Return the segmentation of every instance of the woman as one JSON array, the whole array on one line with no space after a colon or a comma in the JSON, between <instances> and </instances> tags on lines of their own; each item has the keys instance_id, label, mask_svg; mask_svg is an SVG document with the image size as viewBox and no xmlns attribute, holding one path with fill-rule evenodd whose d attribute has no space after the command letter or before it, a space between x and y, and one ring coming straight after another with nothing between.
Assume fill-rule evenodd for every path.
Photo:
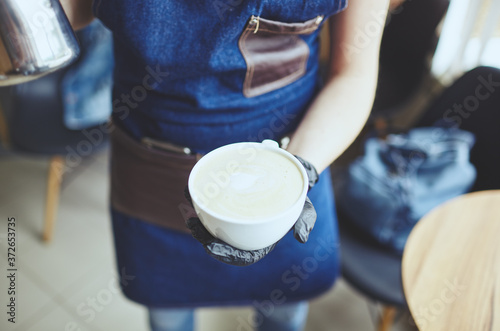
<instances>
[{"instance_id":1,"label":"woman","mask_svg":"<svg viewBox=\"0 0 500 331\"><path fill-rule=\"evenodd\" d=\"M308 299L329 289L338 275L338 243L331 185L328 171L323 172L353 141L365 123L373 101L377 77L379 44L390 0L352 1L346 10L346 0L276 1L179 1L95 0L82 0L62 2L75 29L87 24L94 14L113 32L115 47L114 95L111 198L113 226L118 266L122 273L136 277L121 283L125 295L149 308L152 330L193 330L193 308L202 306L253 305L257 313L254 319L239 321L239 330L302 330L306 320ZM288 151L304 160L303 164L322 174L309 196L317 211L318 220L306 244L298 243L290 232L274 248L257 252L259 262L243 267L230 264L248 264L246 258L256 252L236 252L223 243L223 257L229 257L229 265L213 259L219 252L198 236L199 224L191 229L207 251L190 234L183 223L193 215L182 193L190 169L201 155L219 146L240 141L279 140L286 136L290 137ZM318 75L318 35L325 18L337 14L331 24L331 47L330 75L320 90Z\"/></svg>"}]
</instances>

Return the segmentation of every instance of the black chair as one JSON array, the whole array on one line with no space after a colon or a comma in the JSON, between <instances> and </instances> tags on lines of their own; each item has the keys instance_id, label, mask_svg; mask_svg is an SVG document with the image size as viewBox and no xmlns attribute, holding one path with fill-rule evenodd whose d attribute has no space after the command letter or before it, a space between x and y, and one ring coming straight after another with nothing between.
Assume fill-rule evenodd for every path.
<instances>
[{"instance_id":1,"label":"black chair","mask_svg":"<svg viewBox=\"0 0 500 331\"><path fill-rule=\"evenodd\" d=\"M500 151L499 147L500 141L500 68L478 67L466 73L451 86L444 91L423 114L417 122L416 127L429 126L437 122L447 125L452 125L475 134L476 142L472 149L470 158L477 171L477 177L472 191L500 189Z\"/></svg>"},{"instance_id":2,"label":"black chair","mask_svg":"<svg viewBox=\"0 0 500 331\"><path fill-rule=\"evenodd\" d=\"M446 13L450 0L422 0L420 1L407 1L392 13L388 24L385 28L381 45L379 78L377 92L368 127L376 123L377 118L387 118L402 110L417 92L424 78L430 74L430 64L427 59L434 53L438 40L436 29ZM401 256L394 253L383 247L351 225L352 223L339 207L338 213L341 247L342 274L344 279L357 290L375 302L382 304L383 308L377 329L381 331L387 331L391 328L398 310L406 310L407 306L403 291L401 279ZM352 149L341 159L340 164L346 163L345 158L352 158ZM335 175L335 164L331 169Z\"/></svg>"},{"instance_id":3,"label":"black chair","mask_svg":"<svg viewBox=\"0 0 500 331\"><path fill-rule=\"evenodd\" d=\"M395 318L398 309L407 309L406 301L403 293L403 289L401 279L401 257L378 244L374 240L351 225L352 223L346 215L342 213L342 210L338 210L341 251L342 277L353 287L367 297L383 306L382 314L378 323L377 330L384 331L389 330Z\"/></svg>"},{"instance_id":4,"label":"black chair","mask_svg":"<svg viewBox=\"0 0 500 331\"><path fill-rule=\"evenodd\" d=\"M379 74L377 90L372 112L372 117L382 116L387 117L399 112L416 94L425 77L430 73L430 65L429 61L430 55L434 54L439 38L436 29L446 13L449 6L449 0L424 0L414 1L406 0L402 5L395 9L388 19L388 23L384 31L380 49Z\"/></svg>"},{"instance_id":5,"label":"black chair","mask_svg":"<svg viewBox=\"0 0 500 331\"><path fill-rule=\"evenodd\" d=\"M471 162L476 167L477 177L471 191L476 191L492 189L500 189L500 153L498 149L500 142L500 68L479 67L465 74L439 96L423 113L416 126L430 126L438 122L451 125L474 133L477 141L471 151ZM378 244L374 240L352 225L349 219L338 209L339 218L341 246L342 274L349 284L368 297L385 306L378 330L388 330L398 309L407 309L406 303L401 280L401 257ZM464 111L454 111L456 105L463 106ZM478 88L481 92L478 98ZM469 112L466 107L468 101ZM354 206L355 209L363 206Z\"/></svg>"}]
</instances>

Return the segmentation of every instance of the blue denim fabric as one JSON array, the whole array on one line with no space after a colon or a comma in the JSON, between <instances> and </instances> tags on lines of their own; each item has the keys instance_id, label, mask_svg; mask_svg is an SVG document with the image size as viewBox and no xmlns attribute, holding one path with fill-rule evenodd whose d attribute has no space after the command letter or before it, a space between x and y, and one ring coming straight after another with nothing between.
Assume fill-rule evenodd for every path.
<instances>
[{"instance_id":1,"label":"blue denim fabric","mask_svg":"<svg viewBox=\"0 0 500 331\"><path fill-rule=\"evenodd\" d=\"M175 309L149 308L149 322L151 331L194 331L194 310L186 308L184 309Z\"/></svg>"},{"instance_id":2,"label":"blue denim fabric","mask_svg":"<svg viewBox=\"0 0 500 331\"><path fill-rule=\"evenodd\" d=\"M64 123L67 128L75 130L79 130L91 127L106 122L110 117L112 110L111 96L112 92L113 53L112 38L111 32L104 27L97 19L92 24L82 30L77 32L77 36L81 47L81 55L77 62L66 71L62 80L62 88L64 111Z\"/></svg>"},{"instance_id":3,"label":"blue denim fabric","mask_svg":"<svg viewBox=\"0 0 500 331\"><path fill-rule=\"evenodd\" d=\"M475 167L469 162L469 153L474 141L474 135L462 130L433 127L413 129L406 134L390 135L386 141L376 138L369 138L365 143L365 154L352 163L346 170L335 176L335 186L338 192L338 206L358 227L372 236L379 242L391 248L398 253L402 253L409 233L417 221L433 208L450 199L467 192L474 182L476 175Z\"/></svg>"},{"instance_id":4,"label":"blue denim fabric","mask_svg":"<svg viewBox=\"0 0 500 331\"><path fill-rule=\"evenodd\" d=\"M256 316L249 321L242 319L238 319L239 326L237 330L253 331L254 327L259 331L299 331L303 330L306 323L309 306L307 302L297 302L299 303L278 305L270 307L267 313L260 316ZM149 308L149 315L150 325L152 331L194 331L194 309L173 309ZM255 313L260 314L260 312Z\"/></svg>"},{"instance_id":5,"label":"blue denim fabric","mask_svg":"<svg viewBox=\"0 0 500 331\"><path fill-rule=\"evenodd\" d=\"M308 35L301 35L310 51L305 74L299 79L282 88L251 98L244 97L242 90L247 68L237 42L251 15L283 22L303 22L321 15L327 17L344 8L347 0L275 1L207 1L151 0L146 2L131 0L95 0L93 6L94 12L113 33L115 60L113 100L113 121L138 140L145 136L189 147L194 151L204 153L228 143L279 138L295 129L319 89L318 68L318 30ZM137 277L122 289L127 297L144 305L158 307L188 307L234 305L248 305L267 300L273 291L282 291L287 303L304 300L320 294L330 288L339 273L337 227L330 176L326 171L318 183L308 194L317 210L318 220L307 244L303 245L294 240L292 233L287 234L267 257L255 264L244 268L223 264L208 256L201 245L189 235L152 225L112 209L113 228L118 267ZM307 268L311 272L302 278L294 268Z\"/></svg>"},{"instance_id":6,"label":"blue denim fabric","mask_svg":"<svg viewBox=\"0 0 500 331\"><path fill-rule=\"evenodd\" d=\"M231 266L215 260L206 253L202 245L189 235L153 225L112 210L113 232L119 273L134 276L134 280L126 279L121 283L123 292L128 298L149 307L180 308L191 308L205 306L249 305L257 308L266 306L271 299L283 304L306 300L321 294L330 289L339 274L339 240L330 173L326 170L320 177L319 181L310 191L308 195L315 207L318 215L317 222L306 244L301 244L296 241L291 231L281 239L273 251L259 262L246 267Z\"/></svg>"},{"instance_id":7,"label":"blue denim fabric","mask_svg":"<svg viewBox=\"0 0 500 331\"><path fill-rule=\"evenodd\" d=\"M113 32L115 45L116 61L114 99L114 122L123 122L122 126L137 138L144 136L165 140L191 147L194 151L203 152L234 141L248 140L246 124L267 116L277 109L298 115L304 111L316 91L318 82L318 39L319 29L313 33L301 36L309 46L310 52L306 74L300 79L280 89L252 98L245 98L242 92L246 69L246 63L238 47L238 40L247 22L252 15L283 22L302 22L320 15L330 16L346 7L346 0L278 1L166 1L98 0L94 2L94 12ZM221 9L221 3L228 5ZM219 17L222 9L224 16ZM212 139L219 136L217 142Z\"/></svg>"},{"instance_id":8,"label":"blue denim fabric","mask_svg":"<svg viewBox=\"0 0 500 331\"><path fill-rule=\"evenodd\" d=\"M306 302L299 302L294 304L275 306L269 314L270 315L262 314L262 323L260 324L256 323L256 331L300 331L304 329L307 319L309 304ZM256 317L257 323L259 321Z\"/></svg>"}]
</instances>

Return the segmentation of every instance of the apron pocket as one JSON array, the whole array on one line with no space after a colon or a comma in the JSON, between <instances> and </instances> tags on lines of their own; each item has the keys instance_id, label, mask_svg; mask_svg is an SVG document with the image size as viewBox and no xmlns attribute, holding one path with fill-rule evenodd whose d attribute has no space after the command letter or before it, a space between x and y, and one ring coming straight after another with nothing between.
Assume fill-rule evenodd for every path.
<instances>
[{"instance_id":1,"label":"apron pocket","mask_svg":"<svg viewBox=\"0 0 500 331\"><path fill-rule=\"evenodd\" d=\"M265 19L252 15L240 37L238 45L247 65L247 70L243 86L243 94L247 97L254 97L283 87L297 80L305 74L310 50L308 44L299 36L309 34L317 30L324 17L320 16L305 22L297 23L286 23Z\"/></svg>"},{"instance_id":2,"label":"apron pocket","mask_svg":"<svg viewBox=\"0 0 500 331\"><path fill-rule=\"evenodd\" d=\"M149 148L143 144L136 141L115 125L114 129L111 135L111 204L114 209L125 214L153 224L183 232L189 233L184 221L189 217L196 216L194 210L184 196L184 190L187 185L190 172L201 155L184 155L166 151Z\"/></svg>"}]
</instances>

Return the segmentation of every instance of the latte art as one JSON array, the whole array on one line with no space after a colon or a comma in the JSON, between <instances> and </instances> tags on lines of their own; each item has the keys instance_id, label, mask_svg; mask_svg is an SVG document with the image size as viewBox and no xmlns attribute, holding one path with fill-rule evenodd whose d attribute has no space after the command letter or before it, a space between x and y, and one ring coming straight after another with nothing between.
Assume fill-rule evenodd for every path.
<instances>
[{"instance_id":1,"label":"latte art","mask_svg":"<svg viewBox=\"0 0 500 331\"><path fill-rule=\"evenodd\" d=\"M300 197L303 191L304 179L297 165L282 155L269 150L259 150L250 147L243 149L225 151L210 159L196 175L193 193L198 198L202 205L210 211L226 217L242 220L257 220L274 216L290 208Z\"/></svg>"}]
</instances>

